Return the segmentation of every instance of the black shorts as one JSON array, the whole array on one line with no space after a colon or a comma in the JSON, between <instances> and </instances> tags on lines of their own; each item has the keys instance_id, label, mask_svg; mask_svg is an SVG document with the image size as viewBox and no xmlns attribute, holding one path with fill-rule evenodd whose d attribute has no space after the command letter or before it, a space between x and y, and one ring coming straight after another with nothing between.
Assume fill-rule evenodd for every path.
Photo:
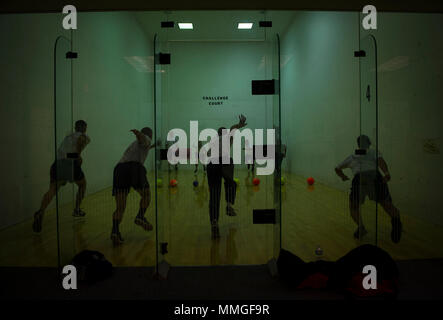
<instances>
[{"instance_id":1,"label":"black shorts","mask_svg":"<svg viewBox=\"0 0 443 320\"><path fill-rule=\"evenodd\" d=\"M141 163L137 162L126 162L124 163L118 163L114 169L113 180L113 185L112 194L114 195L119 192L129 192L131 187L137 190L149 189L149 183L146 176L146 169Z\"/></svg>"},{"instance_id":2,"label":"black shorts","mask_svg":"<svg viewBox=\"0 0 443 320\"><path fill-rule=\"evenodd\" d=\"M352 181L352 184L350 196L350 201L355 204L363 204L365 200L366 196L368 196L370 200L381 202L392 201L388 186L386 182L383 182L383 178L379 172L363 172L355 175Z\"/></svg>"},{"instance_id":3,"label":"black shorts","mask_svg":"<svg viewBox=\"0 0 443 320\"><path fill-rule=\"evenodd\" d=\"M50 182L57 182L55 181L62 182L73 182L82 180L85 176L81 168L81 160L77 159L62 159L54 161L50 168Z\"/></svg>"}]
</instances>

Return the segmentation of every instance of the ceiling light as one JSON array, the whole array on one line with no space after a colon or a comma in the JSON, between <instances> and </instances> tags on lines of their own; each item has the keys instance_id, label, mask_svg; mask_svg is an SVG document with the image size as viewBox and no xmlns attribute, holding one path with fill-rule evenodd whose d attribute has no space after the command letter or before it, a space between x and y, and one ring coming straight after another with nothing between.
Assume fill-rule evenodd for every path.
<instances>
[{"instance_id":1,"label":"ceiling light","mask_svg":"<svg viewBox=\"0 0 443 320\"><path fill-rule=\"evenodd\" d=\"M253 23L238 23L238 29L252 29Z\"/></svg>"},{"instance_id":2,"label":"ceiling light","mask_svg":"<svg viewBox=\"0 0 443 320\"><path fill-rule=\"evenodd\" d=\"M178 23L180 29L193 29L193 24L191 23Z\"/></svg>"}]
</instances>

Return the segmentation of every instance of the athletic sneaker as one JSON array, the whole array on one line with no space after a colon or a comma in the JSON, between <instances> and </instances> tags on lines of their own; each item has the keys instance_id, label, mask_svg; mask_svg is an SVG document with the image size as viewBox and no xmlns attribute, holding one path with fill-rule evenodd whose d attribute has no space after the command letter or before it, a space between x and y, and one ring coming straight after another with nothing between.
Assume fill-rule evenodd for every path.
<instances>
[{"instance_id":1,"label":"athletic sneaker","mask_svg":"<svg viewBox=\"0 0 443 320\"><path fill-rule=\"evenodd\" d=\"M116 246L121 244L125 241L124 240L122 237L120 232L112 232L111 235L111 240L112 240L114 245Z\"/></svg>"},{"instance_id":2,"label":"athletic sneaker","mask_svg":"<svg viewBox=\"0 0 443 320\"><path fill-rule=\"evenodd\" d=\"M147 231L151 231L153 228L153 226L145 219L147 218L141 217L136 217L134 222L136 223L134 224L141 226L143 229Z\"/></svg>"},{"instance_id":3,"label":"athletic sneaker","mask_svg":"<svg viewBox=\"0 0 443 320\"><path fill-rule=\"evenodd\" d=\"M354 238L356 239L360 239L364 237L368 232L367 231L364 227L360 228L356 228L358 229L354 232Z\"/></svg>"},{"instance_id":4,"label":"athletic sneaker","mask_svg":"<svg viewBox=\"0 0 443 320\"><path fill-rule=\"evenodd\" d=\"M402 230L402 224L399 217L395 218L392 218L391 221L392 228L391 235L391 239L394 243L398 243L400 241Z\"/></svg>"},{"instance_id":5,"label":"athletic sneaker","mask_svg":"<svg viewBox=\"0 0 443 320\"><path fill-rule=\"evenodd\" d=\"M235 216L237 215L234 208L229 206L227 206L226 209L226 214L229 216Z\"/></svg>"},{"instance_id":6,"label":"athletic sneaker","mask_svg":"<svg viewBox=\"0 0 443 320\"><path fill-rule=\"evenodd\" d=\"M85 212L80 209L74 209L73 214L71 214L75 217L83 217L87 214Z\"/></svg>"},{"instance_id":7,"label":"athletic sneaker","mask_svg":"<svg viewBox=\"0 0 443 320\"><path fill-rule=\"evenodd\" d=\"M40 233L42 229L42 222L43 218L42 214L39 209L39 211L35 212L34 216L34 220L32 228L35 233Z\"/></svg>"}]
</instances>

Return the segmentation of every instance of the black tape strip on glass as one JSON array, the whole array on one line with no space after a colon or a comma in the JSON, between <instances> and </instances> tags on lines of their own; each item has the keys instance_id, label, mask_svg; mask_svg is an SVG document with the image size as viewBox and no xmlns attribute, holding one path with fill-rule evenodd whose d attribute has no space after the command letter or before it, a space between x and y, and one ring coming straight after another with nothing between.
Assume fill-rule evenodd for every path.
<instances>
[{"instance_id":1,"label":"black tape strip on glass","mask_svg":"<svg viewBox=\"0 0 443 320\"><path fill-rule=\"evenodd\" d=\"M355 51L354 53L354 57L365 57L366 55L365 51L363 50L359 50L361 51Z\"/></svg>"},{"instance_id":2,"label":"black tape strip on glass","mask_svg":"<svg viewBox=\"0 0 443 320\"><path fill-rule=\"evenodd\" d=\"M76 59L78 57L78 53L76 52L72 52L70 51L66 53L66 58L69 59Z\"/></svg>"},{"instance_id":3,"label":"black tape strip on glass","mask_svg":"<svg viewBox=\"0 0 443 320\"><path fill-rule=\"evenodd\" d=\"M275 224L276 222L276 213L275 209L254 209L253 212L253 224Z\"/></svg>"},{"instance_id":4,"label":"black tape strip on glass","mask_svg":"<svg viewBox=\"0 0 443 320\"><path fill-rule=\"evenodd\" d=\"M159 53L155 55L155 63L158 64L163 65L167 65L171 64L171 54L167 53Z\"/></svg>"},{"instance_id":5,"label":"black tape strip on glass","mask_svg":"<svg viewBox=\"0 0 443 320\"><path fill-rule=\"evenodd\" d=\"M259 26L262 27L272 27L272 21L259 21Z\"/></svg>"},{"instance_id":6,"label":"black tape strip on glass","mask_svg":"<svg viewBox=\"0 0 443 320\"><path fill-rule=\"evenodd\" d=\"M164 28L174 28L174 22L172 21L162 21L161 23L161 27Z\"/></svg>"},{"instance_id":7,"label":"black tape strip on glass","mask_svg":"<svg viewBox=\"0 0 443 320\"><path fill-rule=\"evenodd\" d=\"M160 160L167 160L167 155L168 149L160 149Z\"/></svg>"},{"instance_id":8,"label":"black tape strip on glass","mask_svg":"<svg viewBox=\"0 0 443 320\"><path fill-rule=\"evenodd\" d=\"M271 95L275 94L275 81L273 80L252 80L252 95Z\"/></svg>"},{"instance_id":9,"label":"black tape strip on glass","mask_svg":"<svg viewBox=\"0 0 443 320\"><path fill-rule=\"evenodd\" d=\"M366 149L356 149L355 151L355 155L363 155L367 154L367 153Z\"/></svg>"}]
</instances>

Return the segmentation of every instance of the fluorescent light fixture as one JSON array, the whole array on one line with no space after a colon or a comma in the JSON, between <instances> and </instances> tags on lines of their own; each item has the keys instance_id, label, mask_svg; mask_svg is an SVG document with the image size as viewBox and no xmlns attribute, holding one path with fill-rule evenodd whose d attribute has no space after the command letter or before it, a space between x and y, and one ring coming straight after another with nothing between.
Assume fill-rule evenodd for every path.
<instances>
[{"instance_id":1,"label":"fluorescent light fixture","mask_svg":"<svg viewBox=\"0 0 443 320\"><path fill-rule=\"evenodd\" d=\"M238 29L252 29L253 23L238 23Z\"/></svg>"},{"instance_id":2,"label":"fluorescent light fixture","mask_svg":"<svg viewBox=\"0 0 443 320\"><path fill-rule=\"evenodd\" d=\"M193 29L193 24L191 23L178 23L179 27L179 29Z\"/></svg>"}]
</instances>

